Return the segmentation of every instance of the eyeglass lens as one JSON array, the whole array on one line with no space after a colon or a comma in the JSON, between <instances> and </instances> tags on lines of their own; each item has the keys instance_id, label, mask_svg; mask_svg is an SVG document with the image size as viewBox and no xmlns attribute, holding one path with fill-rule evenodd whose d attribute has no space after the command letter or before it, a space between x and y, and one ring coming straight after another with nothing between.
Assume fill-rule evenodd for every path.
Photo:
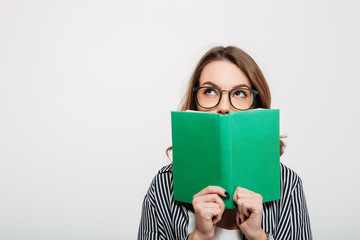
<instances>
[{"instance_id":1,"label":"eyeglass lens","mask_svg":"<svg viewBox=\"0 0 360 240\"><path fill-rule=\"evenodd\" d=\"M243 110L249 109L252 106L254 97L253 98L253 94L249 89L243 88L239 88L231 90L230 99L231 103L236 109ZM216 106L219 102L220 100L221 93L218 88L208 87L202 87L198 89L197 94L197 99L198 103L201 107L208 108L212 108Z\"/></svg>"}]
</instances>

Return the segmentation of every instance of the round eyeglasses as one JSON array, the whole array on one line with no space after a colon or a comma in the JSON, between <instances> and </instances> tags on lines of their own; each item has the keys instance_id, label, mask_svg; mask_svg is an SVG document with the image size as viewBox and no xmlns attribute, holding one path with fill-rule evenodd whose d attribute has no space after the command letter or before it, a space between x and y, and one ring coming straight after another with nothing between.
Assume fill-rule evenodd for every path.
<instances>
[{"instance_id":1,"label":"round eyeglasses","mask_svg":"<svg viewBox=\"0 0 360 240\"><path fill-rule=\"evenodd\" d=\"M250 89L241 87L242 88L235 88L231 90L222 90L216 87L204 86L206 87L196 87L192 89L194 93L196 102L199 106L206 109L210 109L216 107L220 103L222 96L222 92L228 92L229 99L230 103L235 109L240 110L247 110L251 108L254 104L256 95L259 93L255 90Z\"/></svg>"}]
</instances>

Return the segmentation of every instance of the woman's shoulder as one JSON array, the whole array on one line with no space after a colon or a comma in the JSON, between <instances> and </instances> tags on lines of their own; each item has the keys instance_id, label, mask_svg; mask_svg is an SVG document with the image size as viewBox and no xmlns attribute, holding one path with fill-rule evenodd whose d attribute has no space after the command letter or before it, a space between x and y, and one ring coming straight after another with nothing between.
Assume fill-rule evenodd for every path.
<instances>
[{"instance_id":1,"label":"woman's shoulder","mask_svg":"<svg viewBox=\"0 0 360 240\"><path fill-rule=\"evenodd\" d=\"M156 174L153 180L153 183L156 184L162 183L163 184L172 184L173 175L173 171L172 164L168 164L170 165L163 166Z\"/></svg>"},{"instance_id":2,"label":"woman's shoulder","mask_svg":"<svg viewBox=\"0 0 360 240\"><path fill-rule=\"evenodd\" d=\"M157 174L171 173L172 175L173 169L172 164L167 164L169 165L164 166L159 170Z\"/></svg>"},{"instance_id":3,"label":"woman's shoulder","mask_svg":"<svg viewBox=\"0 0 360 240\"><path fill-rule=\"evenodd\" d=\"M299 187L302 187L302 181L299 175L293 170L282 163L280 163L281 182L282 186L284 192L289 192L290 190L290 194L295 189Z\"/></svg>"},{"instance_id":4,"label":"woman's shoulder","mask_svg":"<svg viewBox=\"0 0 360 240\"><path fill-rule=\"evenodd\" d=\"M161 168L156 174L153 179L151 183L147 194L149 195L149 194L154 197L165 196L163 195L168 196L172 194L173 184L173 174L172 163Z\"/></svg>"}]
</instances>

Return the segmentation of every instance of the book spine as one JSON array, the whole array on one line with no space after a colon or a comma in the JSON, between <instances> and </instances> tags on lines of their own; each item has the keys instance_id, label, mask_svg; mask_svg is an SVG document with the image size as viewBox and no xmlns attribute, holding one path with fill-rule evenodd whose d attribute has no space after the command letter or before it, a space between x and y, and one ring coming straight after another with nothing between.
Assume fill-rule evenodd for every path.
<instances>
[{"instance_id":1,"label":"book spine","mask_svg":"<svg viewBox=\"0 0 360 240\"><path fill-rule=\"evenodd\" d=\"M220 122L219 127L220 132L219 134L220 140L220 144L221 170L220 168L221 174L223 180L224 188L230 195L230 197L224 200L226 208L233 208L233 191L234 193L233 184L233 173L232 168L233 170L232 151L232 139L231 124L231 120L230 115L226 114L227 115L219 115Z\"/></svg>"}]
</instances>

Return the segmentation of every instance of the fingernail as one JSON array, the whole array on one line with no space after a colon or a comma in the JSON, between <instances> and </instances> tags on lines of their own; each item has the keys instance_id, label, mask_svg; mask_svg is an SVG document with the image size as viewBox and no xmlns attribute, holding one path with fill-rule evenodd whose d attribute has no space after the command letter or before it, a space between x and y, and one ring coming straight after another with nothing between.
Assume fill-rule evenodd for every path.
<instances>
[{"instance_id":1,"label":"fingernail","mask_svg":"<svg viewBox=\"0 0 360 240\"><path fill-rule=\"evenodd\" d=\"M239 224L241 224L241 218L239 216L239 220L238 218L239 221Z\"/></svg>"},{"instance_id":2,"label":"fingernail","mask_svg":"<svg viewBox=\"0 0 360 240\"><path fill-rule=\"evenodd\" d=\"M230 195L226 190L225 193L226 197L229 197Z\"/></svg>"}]
</instances>

